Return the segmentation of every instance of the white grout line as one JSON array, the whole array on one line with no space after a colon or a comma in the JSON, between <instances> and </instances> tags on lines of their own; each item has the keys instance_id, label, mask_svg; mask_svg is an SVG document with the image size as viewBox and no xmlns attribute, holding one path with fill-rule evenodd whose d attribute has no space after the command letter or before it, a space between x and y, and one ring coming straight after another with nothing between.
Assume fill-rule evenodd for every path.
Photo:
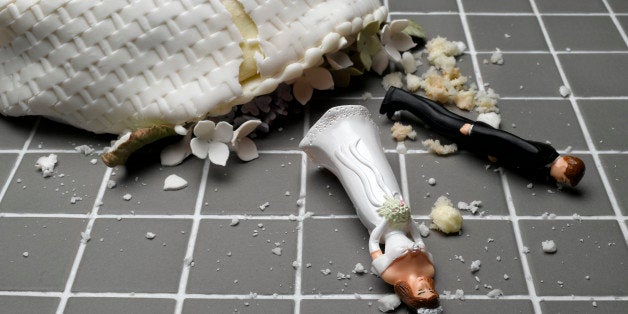
<instances>
[{"instance_id":1,"label":"white grout line","mask_svg":"<svg viewBox=\"0 0 628 314\"><path fill-rule=\"evenodd\" d=\"M621 24L617 18L615 13L611 6L610 5L607 0L602 0L608 11L609 11L610 17L624 41L624 42L628 47L628 37L626 33L622 27Z\"/></svg>"},{"instance_id":2,"label":"white grout line","mask_svg":"<svg viewBox=\"0 0 628 314\"><path fill-rule=\"evenodd\" d=\"M182 262L182 270L176 301L174 314L178 314L182 313L184 303L186 296L186 291L190 269L190 264L193 260L194 251L196 244L201 219L201 215L209 171L210 169L210 160L206 159L203 167L203 171L201 181L199 187L195 206L195 210L193 218L193 222L188 243L184 260Z\"/></svg>"},{"instance_id":3,"label":"white grout line","mask_svg":"<svg viewBox=\"0 0 628 314\"><path fill-rule=\"evenodd\" d=\"M535 313L542 313L539 301L534 284L531 270L526 255L521 251L524 245L521 231L519 223L519 218L516 213L515 207L506 174L502 171L500 171L500 177L506 200L507 206L511 219L517 247L516 250L518 252L524 274L525 281Z\"/></svg>"},{"instance_id":4,"label":"white grout line","mask_svg":"<svg viewBox=\"0 0 628 314\"><path fill-rule=\"evenodd\" d=\"M68 299L70 296L72 287L74 283L87 243L87 241L81 240L68 277L56 313L60 314L64 312ZM108 167L104 174L96 197L91 211L89 215L89 220L84 231L85 237L82 238L89 238L94 224L106 190L107 184L113 170L114 169Z\"/></svg>"},{"instance_id":5,"label":"white grout line","mask_svg":"<svg viewBox=\"0 0 628 314\"><path fill-rule=\"evenodd\" d=\"M476 83L480 91L484 91L484 83L483 79L481 75L480 66L477 59L476 51L474 43L472 37L469 24L467 20L467 14L464 10L462 0L457 0L458 9L458 13L460 17L464 32L467 44L471 58L476 79Z\"/></svg>"},{"instance_id":6,"label":"white grout line","mask_svg":"<svg viewBox=\"0 0 628 314\"><path fill-rule=\"evenodd\" d=\"M466 12L466 16L480 16L515 17L528 16L533 17L537 15L534 13L522 12L516 13L518 12ZM612 14L599 12L597 13L539 13L540 16L574 17L604 16L615 15L620 16L624 16L628 15L628 14L624 13L620 13ZM433 15L456 16L460 13L459 12L453 11L446 11L424 12L413 12L393 11L388 14L393 15L418 16L427 15Z\"/></svg>"},{"instance_id":7,"label":"white grout line","mask_svg":"<svg viewBox=\"0 0 628 314\"><path fill-rule=\"evenodd\" d=\"M35 122L31 130L29 135L24 144L21 150L18 151L18 155L13 166L10 171L4 184L4 185L0 191L0 204L1 204L10 184L14 177L29 146L33 139L40 122L42 118L38 118Z\"/></svg>"},{"instance_id":8,"label":"white grout line","mask_svg":"<svg viewBox=\"0 0 628 314\"><path fill-rule=\"evenodd\" d=\"M593 158L595 166L597 169L606 192L616 216L617 221L624 237L624 241L628 244L628 227L622 218L621 210L613 191L596 149L595 145L592 139L576 100L572 93L569 97L572 107L579 123L585 140ZM571 89L570 85L559 58L556 53L552 42L543 20L539 13L535 0L530 0L530 3L537 16L538 21L547 44L551 52L563 83L567 87Z\"/></svg>"},{"instance_id":9,"label":"white grout line","mask_svg":"<svg viewBox=\"0 0 628 314\"><path fill-rule=\"evenodd\" d=\"M307 198L307 184L308 158L305 153L301 152L302 153L300 177L299 208L297 230L297 254L296 259L297 267L295 271L294 294L294 309L293 313L298 314L300 313L302 294L303 247L304 243L303 240L304 219L306 214ZM304 139L310 128L310 114L309 110L306 110L304 115L303 130L303 137Z\"/></svg>"}]
</instances>

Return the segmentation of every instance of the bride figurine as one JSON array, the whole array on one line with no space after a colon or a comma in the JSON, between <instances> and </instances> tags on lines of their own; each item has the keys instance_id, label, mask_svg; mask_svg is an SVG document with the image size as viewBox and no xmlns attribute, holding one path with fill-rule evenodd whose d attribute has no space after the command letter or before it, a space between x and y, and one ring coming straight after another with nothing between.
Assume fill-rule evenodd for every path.
<instances>
[{"instance_id":1,"label":"bride figurine","mask_svg":"<svg viewBox=\"0 0 628 314\"><path fill-rule=\"evenodd\" d=\"M300 147L313 162L326 168L336 175L342 184L356 209L358 217L370 233L369 242L369 249L372 259L372 269L385 281L393 286L396 293L405 304L413 308L432 308L438 306L438 295L434 287L434 269L432 257L426 248L421 238L416 224L412 221L410 208L403 200L399 187L391 168L384 155L378 133L378 129L366 108L362 106L353 105L334 107L326 112L315 124L300 143ZM383 243L383 251L379 246Z\"/></svg>"}]
</instances>

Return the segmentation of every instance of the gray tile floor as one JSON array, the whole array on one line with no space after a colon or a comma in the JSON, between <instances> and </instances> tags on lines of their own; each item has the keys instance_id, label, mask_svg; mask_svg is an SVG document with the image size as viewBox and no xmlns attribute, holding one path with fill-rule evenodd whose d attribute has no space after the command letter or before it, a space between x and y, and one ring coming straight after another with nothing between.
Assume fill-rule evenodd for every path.
<instances>
[{"instance_id":1,"label":"gray tile floor","mask_svg":"<svg viewBox=\"0 0 628 314\"><path fill-rule=\"evenodd\" d=\"M409 154L398 155L387 131L392 123L376 113L384 92L377 77L369 75L345 89L318 93L302 117L258 142L261 158L247 164L232 158L225 169L192 158L175 168L162 168L155 157L113 169L89 162L97 155L85 156L72 151L76 145L88 144L100 151L113 137L98 136L40 118L0 118L0 283L0 313L379 313L376 300L393 290L373 274L352 274L356 262L368 266L367 235L338 181L329 172L314 167L296 147L305 130L330 106L362 103L375 115L389 160L419 223L427 220L430 207L439 195L448 195L454 202L482 200L485 216L466 214L462 234L448 237L433 231L425 242L436 259L436 283L446 313L624 313L628 302L628 227L628 129L625 124L628 108L625 66L628 62L628 6L625 0L387 0L393 18L410 18L423 25L430 35L465 41L470 48L460 61L462 72L483 87L486 82L502 96L499 105L503 119L502 128L524 137L553 143L560 151L571 150L587 162L587 174L576 191L536 182L530 189L527 178L487 166L489 162L463 152L446 158L426 154L419 142L408 142ZM32 165L39 156L56 153L60 160L54 176L44 180ZM163 179L174 172L191 182L185 190L162 192ZM483 63L497 47L504 51L503 66ZM541 241L555 240L559 249L554 255L541 252ZM457 300L443 292L464 289L466 301ZM481 259L483 268L476 274L469 273L470 261ZM485 295L492 288L503 289L504 296L495 300ZM415 123L420 140L436 136ZM570 87L573 94L564 99L557 91L562 84ZM360 96L368 90L376 97L364 102ZM337 273L352 275L350 279L337 279ZM109 180L117 181L115 189L106 188ZM436 178L436 186L427 184L427 178ZM128 202L121 198L127 192L133 196ZM153 239L146 238L146 232L156 233ZM404 121L414 123L413 119L404 115ZM401 306L396 313L409 312Z\"/></svg>"}]
</instances>

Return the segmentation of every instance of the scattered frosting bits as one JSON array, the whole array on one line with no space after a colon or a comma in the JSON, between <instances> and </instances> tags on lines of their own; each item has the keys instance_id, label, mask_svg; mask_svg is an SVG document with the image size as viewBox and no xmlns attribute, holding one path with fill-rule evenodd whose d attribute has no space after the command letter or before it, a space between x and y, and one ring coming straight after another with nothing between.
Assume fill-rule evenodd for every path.
<instances>
[{"instance_id":1,"label":"scattered frosting bits","mask_svg":"<svg viewBox=\"0 0 628 314\"><path fill-rule=\"evenodd\" d=\"M414 140L416 137L417 133L413 129L411 125L403 125L403 124L399 122L395 122L391 128L392 136L396 141L403 141L407 138Z\"/></svg>"},{"instance_id":2,"label":"scattered frosting bits","mask_svg":"<svg viewBox=\"0 0 628 314\"><path fill-rule=\"evenodd\" d=\"M260 210L263 211L269 206L270 206L270 203L268 202L266 202L261 205L259 207Z\"/></svg>"},{"instance_id":3,"label":"scattered frosting bits","mask_svg":"<svg viewBox=\"0 0 628 314\"><path fill-rule=\"evenodd\" d=\"M493 289L487 293L487 296L491 298L498 298L503 295L503 291L500 289Z\"/></svg>"},{"instance_id":4,"label":"scattered frosting bits","mask_svg":"<svg viewBox=\"0 0 628 314\"><path fill-rule=\"evenodd\" d=\"M503 55L502 51L498 48L496 48L496 49L492 54L490 58L490 62L493 64L502 65L504 64Z\"/></svg>"},{"instance_id":5,"label":"scattered frosting bits","mask_svg":"<svg viewBox=\"0 0 628 314\"><path fill-rule=\"evenodd\" d=\"M146 238L150 240L154 239L156 236L156 234L152 232L147 232L145 235Z\"/></svg>"},{"instance_id":6,"label":"scattered frosting bits","mask_svg":"<svg viewBox=\"0 0 628 314\"><path fill-rule=\"evenodd\" d=\"M560 95L563 97L567 97L571 94L571 90L567 87L563 85L564 86L560 86L559 91Z\"/></svg>"},{"instance_id":7,"label":"scattered frosting bits","mask_svg":"<svg viewBox=\"0 0 628 314\"><path fill-rule=\"evenodd\" d=\"M107 183L107 187L108 189L112 189L116 187L117 186L117 182L113 180L109 180Z\"/></svg>"},{"instance_id":8,"label":"scattered frosting bits","mask_svg":"<svg viewBox=\"0 0 628 314\"><path fill-rule=\"evenodd\" d=\"M130 201L132 199L132 195L128 193L122 196L123 200L128 201Z\"/></svg>"},{"instance_id":9,"label":"scattered frosting bits","mask_svg":"<svg viewBox=\"0 0 628 314\"><path fill-rule=\"evenodd\" d=\"M474 262L473 260L470 266L471 273L474 273L480 270L481 265L481 261L479 260L475 260Z\"/></svg>"},{"instance_id":10,"label":"scattered frosting bits","mask_svg":"<svg viewBox=\"0 0 628 314\"><path fill-rule=\"evenodd\" d=\"M454 67L456 62L455 57L461 55L466 48L466 44L462 42L455 42L449 41L445 38L439 36L432 39L425 44L428 52L428 61L433 64L439 69L450 69Z\"/></svg>"},{"instance_id":11,"label":"scattered frosting bits","mask_svg":"<svg viewBox=\"0 0 628 314\"><path fill-rule=\"evenodd\" d=\"M554 253L558 250L557 249L555 242L552 240L547 240L542 242L542 250L546 253Z\"/></svg>"},{"instance_id":12,"label":"scattered frosting bits","mask_svg":"<svg viewBox=\"0 0 628 314\"><path fill-rule=\"evenodd\" d=\"M364 274L368 272L365 268L361 263L357 263L354 267L352 271L352 273L357 274Z\"/></svg>"},{"instance_id":13,"label":"scattered frosting bits","mask_svg":"<svg viewBox=\"0 0 628 314\"><path fill-rule=\"evenodd\" d=\"M432 222L431 228L434 229L439 230L447 234L460 232L462 225L463 218L460 211L453 207L452 201L445 196L440 196L436 201L433 206L430 215Z\"/></svg>"},{"instance_id":14,"label":"scattered frosting bits","mask_svg":"<svg viewBox=\"0 0 628 314\"><path fill-rule=\"evenodd\" d=\"M476 121L484 122L485 123L493 127L494 128L499 129L499 126L501 122L501 116L495 112L486 112L484 113L480 113L477 117Z\"/></svg>"},{"instance_id":15,"label":"scattered frosting bits","mask_svg":"<svg viewBox=\"0 0 628 314\"><path fill-rule=\"evenodd\" d=\"M282 254L282 248L280 247L276 247L271 250L273 254L278 255L276 256L281 256Z\"/></svg>"},{"instance_id":16,"label":"scattered frosting bits","mask_svg":"<svg viewBox=\"0 0 628 314\"><path fill-rule=\"evenodd\" d=\"M180 190L188 186L188 182L184 179L174 174L171 174L166 178L164 182L163 189L165 191L173 191Z\"/></svg>"},{"instance_id":17,"label":"scattered frosting bits","mask_svg":"<svg viewBox=\"0 0 628 314\"><path fill-rule=\"evenodd\" d=\"M401 304L401 300L397 294L389 294L377 300L378 304L378 309L382 312L386 312L394 310Z\"/></svg>"},{"instance_id":18,"label":"scattered frosting bits","mask_svg":"<svg viewBox=\"0 0 628 314\"><path fill-rule=\"evenodd\" d=\"M421 236L422 237L424 238L429 236L430 232L430 229L426 226L424 222L420 222L422 223L418 225L418 229Z\"/></svg>"},{"instance_id":19,"label":"scattered frosting bits","mask_svg":"<svg viewBox=\"0 0 628 314\"><path fill-rule=\"evenodd\" d=\"M26 258L29 256L29 252L27 251L26 251L22 253L22 255L25 259Z\"/></svg>"},{"instance_id":20,"label":"scattered frosting bits","mask_svg":"<svg viewBox=\"0 0 628 314\"><path fill-rule=\"evenodd\" d=\"M239 224L239 220L236 216L236 218L232 218L231 223L230 221L230 226L237 226Z\"/></svg>"},{"instance_id":21,"label":"scattered frosting bits","mask_svg":"<svg viewBox=\"0 0 628 314\"><path fill-rule=\"evenodd\" d=\"M77 146L74 148L76 152L82 153L87 156L93 154L95 151L95 149L87 145L79 145L81 146Z\"/></svg>"},{"instance_id":22,"label":"scattered frosting bits","mask_svg":"<svg viewBox=\"0 0 628 314\"><path fill-rule=\"evenodd\" d=\"M451 154L457 151L457 145L454 143L446 145L442 145L439 140L429 139L425 139L427 140L422 141L422 145L427 148L430 153L433 153L439 155L446 155Z\"/></svg>"},{"instance_id":23,"label":"scattered frosting bits","mask_svg":"<svg viewBox=\"0 0 628 314\"><path fill-rule=\"evenodd\" d=\"M385 90L387 90L391 87L403 88L402 75L404 75L400 72L392 72L383 77L382 81L382 85Z\"/></svg>"},{"instance_id":24,"label":"scattered frosting bits","mask_svg":"<svg viewBox=\"0 0 628 314\"><path fill-rule=\"evenodd\" d=\"M466 210L470 212L475 215L478 211L481 206L482 202L478 200L475 200L470 203L469 204L465 202L458 202L457 207L461 210Z\"/></svg>"},{"instance_id":25,"label":"scattered frosting bits","mask_svg":"<svg viewBox=\"0 0 628 314\"><path fill-rule=\"evenodd\" d=\"M428 182L429 185L434 186L436 183L436 179L434 178L429 178L427 182Z\"/></svg>"},{"instance_id":26,"label":"scattered frosting bits","mask_svg":"<svg viewBox=\"0 0 628 314\"><path fill-rule=\"evenodd\" d=\"M51 154L48 156L43 156L38 158L35 165L36 168L42 171L42 176L45 178L52 176L54 169L55 166L58 161L57 156L56 154Z\"/></svg>"}]
</instances>

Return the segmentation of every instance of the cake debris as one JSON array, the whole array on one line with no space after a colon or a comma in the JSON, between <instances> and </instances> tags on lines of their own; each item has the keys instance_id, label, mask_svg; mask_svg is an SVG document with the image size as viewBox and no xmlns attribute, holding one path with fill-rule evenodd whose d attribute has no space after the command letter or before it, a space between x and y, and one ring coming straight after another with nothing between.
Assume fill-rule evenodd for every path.
<instances>
[{"instance_id":1,"label":"cake debris","mask_svg":"<svg viewBox=\"0 0 628 314\"><path fill-rule=\"evenodd\" d=\"M492 54L490 58L490 62L493 64L502 65L504 64L503 55L502 51L498 48L496 48L496 49Z\"/></svg>"},{"instance_id":2,"label":"cake debris","mask_svg":"<svg viewBox=\"0 0 628 314\"><path fill-rule=\"evenodd\" d=\"M377 300L378 304L378 309L382 312L386 312L395 310L401 303L401 301L397 294L389 294Z\"/></svg>"},{"instance_id":3,"label":"cake debris","mask_svg":"<svg viewBox=\"0 0 628 314\"><path fill-rule=\"evenodd\" d=\"M281 256L282 254L282 248L280 247L276 247L271 250L273 254L278 255L276 256Z\"/></svg>"},{"instance_id":4,"label":"cake debris","mask_svg":"<svg viewBox=\"0 0 628 314\"><path fill-rule=\"evenodd\" d=\"M484 112L486 113L481 113L477 116L476 121L484 122L485 123L493 127L494 128L499 129L499 128L501 121L501 117L498 113L494 112Z\"/></svg>"},{"instance_id":5,"label":"cake debris","mask_svg":"<svg viewBox=\"0 0 628 314\"><path fill-rule=\"evenodd\" d=\"M260 210L263 211L269 206L270 206L270 203L268 202L266 202L261 205L259 207Z\"/></svg>"},{"instance_id":6,"label":"cake debris","mask_svg":"<svg viewBox=\"0 0 628 314\"><path fill-rule=\"evenodd\" d=\"M357 274L364 274L368 272L365 268L361 263L356 263L352 271L352 273Z\"/></svg>"},{"instance_id":7,"label":"cake debris","mask_svg":"<svg viewBox=\"0 0 628 314\"><path fill-rule=\"evenodd\" d=\"M239 219L236 217L235 217L231 219L230 226L235 226L239 224Z\"/></svg>"},{"instance_id":8,"label":"cake debris","mask_svg":"<svg viewBox=\"0 0 628 314\"><path fill-rule=\"evenodd\" d=\"M75 151L82 153L87 156L93 154L95 151L95 149L87 145L82 145L74 147Z\"/></svg>"},{"instance_id":9,"label":"cake debris","mask_svg":"<svg viewBox=\"0 0 628 314\"><path fill-rule=\"evenodd\" d=\"M41 170L42 174L43 177L46 178L52 176L55 166L58 161L57 156L56 154L50 154L47 156L40 156L36 162L35 167L40 170Z\"/></svg>"},{"instance_id":10,"label":"cake debris","mask_svg":"<svg viewBox=\"0 0 628 314\"><path fill-rule=\"evenodd\" d=\"M557 249L555 242L552 240L547 240L542 242L542 248L543 252L548 253L554 253L558 250Z\"/></svg>"},{"instance_id":11,"label":"cake debris","mask_svg":"<svg viewBox=\"0 0 628 314\"><path fill-rule=\"evenodd\" d=\"M163 190L166 191L175 191L180 190L188 186L188 182L184 179L174 174L170 174L164 181Z\"/></svg>"},{"instance_id":12,"label":"cake debris","mask_svg":"<svg viewBox=\"0 0 628 314\"><path fill-rule=\"evenodd\" d=\"M487 296L491 298L498 298L503 295L503 291L500 289L493 289L487 293Z\"/></svg>"},{"instance_id":13,"label":"cake debris","mask_svg":"<svg viewBox=\"0 0 628 314\"><path fill-rule=\"evenodd\" d=\"M132 195L128 193L122 196L123 200L128 201L130 201L132 199Z\"/></svg>"},{"instance_id":14,"label":"cake debris","mask_svg":"<svg viewBox=\"0 0 628 314\"><path fill-rule=\"evenodd\" d=\"M422 145L427 148L430 153L433 153L439 155L447 155L453 153L457 151L457 145L454 143L446 145L442 145L439 140L429 139L425 139L427 140L422 141Z\"/></svg>"},{"instance_id":15,"label":"cake debris","mask_svg":"<svg viewBox=\"0 0 628 314\"><path fill-rule=\"evenodd\" d=\"M475 200L470 203L462 202L458 202L457 207L460 210L466 210L470 212L474 215L476 214L481 206L482 202L479 200Z\"/></svg>"},{"instance_id":16,"label":"cake debris","mask_svg":"<svg viewBox=\"0 0 628 314\"><path fill-rule=\"evenodd\" d=\"M435 178L429 178L428 181L427 181L429 185L433 186L437 183L436 182Z\"/></svg>"},{"instance_id":17,"label":"cake debris","mask_svg":"<svg viewBox=\"0 0 628 314\"><path fill-rule=\"evenodd\" d=\"M26 251L22 253L22 255L25 259L26 258L29 256L29 252L27 251Z\"/></svg>"},{"instance_id":18,"label":"cake debris","mask_svg":"<svg viewBox=\"0 0 628 314\"><path fill-rule=\"evenodd\" d=\"M407 138L409 138L413 141L416 137L417 133L413 129L411 125L405 125L399 122L395 122L391 128L392 137L398 142L403 141Z\"/></svg>"},{"instance_id":19,"label":"cake debris","mask_svg":"<svg viewBox=\"0 0 628 314\"><path fill-rule=\"evenodd\" d=\"M430 215L432 222L431 228L441 231L448 234L452 233L456 233L460 231L462 226L462 221L463 219L460 211L453 207L452 201L445 196L440 196L436 201L433 206Z\"/></svg>"},{"instance_id":20,"label":"cake debris","mask_svg":"<svg viewBox=\"0 0 628 314\"><path fill-rule=\"evenodd\" d=\"M384 76L382 80L382 85L385 90L387 90L391 87L403 88L402 77L402 72L393 72Z\"/></svg>"},{"instance_id":21,"label":"cake debris","mask_svg":"<svg viewBox=\"0 0 628 314\"><path fill-rule=\"evenodd\" d=\"M154 239L156 236L156 234L152 232L147 232L145 235L146 238L150 240Z\"/></svg>"},{"instance_id":22,"label":"cake debris","mask_svg":"<svg viewBox=\"0 0 628 314\"><path fill-rule=\"evenodd\" d=\"M481 265L481 261L479 260L475 260L474 262L473 260L470 266L471 273L474 273L480 270Z\"/></svg>"},{"instance_id":23,"label":"cake debris","mask_svg":"<svg viewBox=\"0 0 628 314\"><path fill-rule=\"evenodd\" d=\"M430 232L430 229L426 226L424 222L421 222L421 224L419 224L418 229L421 236L422 237L424 238L429 236Z\"/></svg>"},{"instance_id":24,"label":"cake debris","mask_svg":"<svg viewBox=\"0 0 628 314\"><path fill-rule=\"evenodd\" d=\"M571 94L571 90L567 87L563 85L564 86L560 86L559 91L560 95L565 98L569 96Z\"/></svg>"}]
</instances>

